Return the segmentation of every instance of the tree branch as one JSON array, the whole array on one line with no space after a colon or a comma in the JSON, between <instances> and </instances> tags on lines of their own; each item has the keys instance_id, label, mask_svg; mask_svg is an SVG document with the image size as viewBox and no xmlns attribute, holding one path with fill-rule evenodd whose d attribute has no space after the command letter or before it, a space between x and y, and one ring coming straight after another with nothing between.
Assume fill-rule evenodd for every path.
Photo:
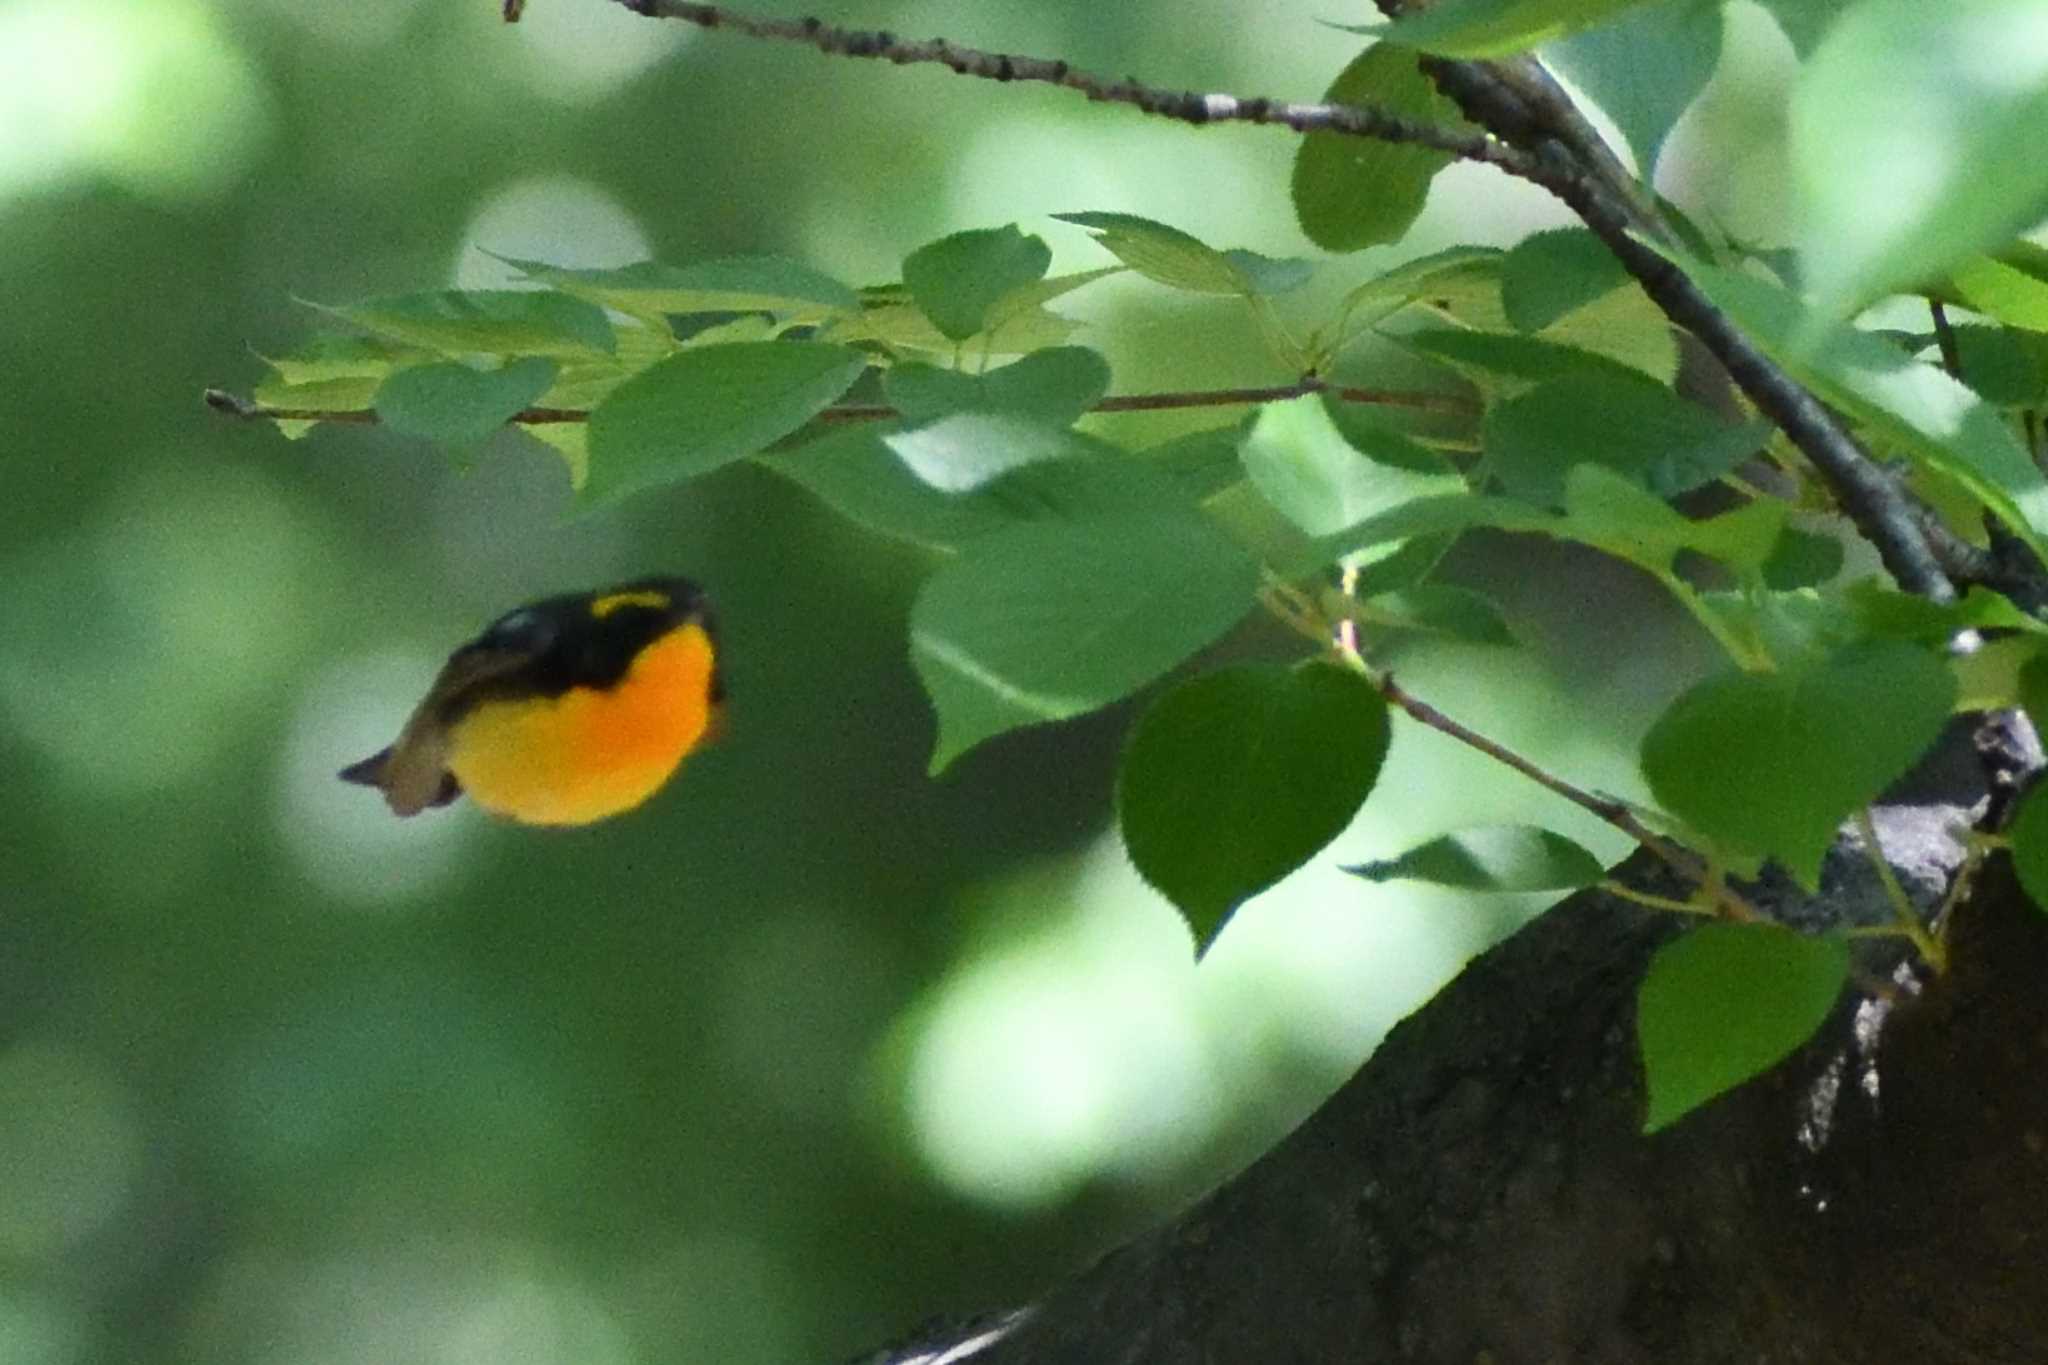
<instances>
[{"instance_id":1,"label":"tree branch","mask_svg":"<svg viewBox=\"0 0 2048 1365\"><path fill-rule=\"evenodd\" d=\"M1525 176L1535 171L1527 155L1484 133L1452 129L1362 105L1294 103L1267 98L1162 89L1128 78L1116 80L1073 68L1064 60L991 52L936 39L908 42L887 31L840 28L815 19L758 19L719 5L683 0L613 0L636 13L737 32L756 39L798 42L830 55L883 60L899 65L938 64L962 75L998 81L1045 83L1080 92L1091 100L1129 105L1147 113L1199 125L1223 122L1281 124L1298 132L1327 131L1426 147Z\"/></svg>"},{"instance_id":2,"label":"tree branch","mask_svg":"<svg viewBox=\"0 0 2048 1365\"><path fill-rule=\"evenodd\" d=\"M1477 410L1471 401L1457 394L1332 385L1311 377L1289 385L1131 394L1105 397L1089 410L1100 413L1171 410L1258 404L1320 394L1345 402L1472 414ZM382 421L375 409L326 409L273 407L216 387L203 390L202 401L212 410L237 419L322 422L374 425ZM886 420L901 414L888 404L838 404L822 410L814 420L829 423ZM589 421L589 409L531 407L512 414L507 423L515 426L583 423Z\"/></svg>"},{"instance_id":3,"label":"tree branch","mask_svg":"<svg viewBox=\"0 0 2048 1365\"><path fill-rule=\"evenodd\" d=\"M1696 336L1761 412L1781 428L1827 481L1845 511L1902 587L1937 600L1952 600L1955 586L1923 533L1915 507L1893 477L1867 454L1823 405L1772 361L1668 261L1632 234L1662 238L1663 228L1626 171L1540 64L1528 59L1499 63L1430 60L1425 67L1470 118L1491 134L1467 134L1360 106L1298 104L1264 98L1160 90L1131 79L1113 81L1076 70L1063 61L983 51L938 39L909 43L886 31L851 30L807 19L759 19L695 0L613 0L642 15L671 18L767 40L800 42L832 55L943 65L959 74L1000 81L1038 81L1077 90L1094 100L1127 104L1148 113L1198 124L1227 121L1282 124L1300 132L1322 131L1432 147L1538 184L1559 197L1599 236L1667 317ZM1389 12L1405 8L1393 0L1381 0Z\"/></svg>"}]
</instances>

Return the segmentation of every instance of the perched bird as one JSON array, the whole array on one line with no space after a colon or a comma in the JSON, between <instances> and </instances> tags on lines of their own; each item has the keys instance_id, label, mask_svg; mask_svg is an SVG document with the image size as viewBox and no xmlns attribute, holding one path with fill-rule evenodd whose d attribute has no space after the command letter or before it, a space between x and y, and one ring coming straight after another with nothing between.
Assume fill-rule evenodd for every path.
<instances>
[{"instance_id":1,"label":"perched bird","mask_svg":"<svg viewBox=\"0 0 2048 1365\"><path fill-rule=\"evenodd\" d=\"M392 746L339 772L343 780L379 788L394 813L407 817L465 794L489 812L534 825L584 825L634 808L656 792L711 730L723 699L711 605L697 585L678 577L649 577L604 590L549 598L510 611L452 654Z\"/></svg>"}]
</instances>

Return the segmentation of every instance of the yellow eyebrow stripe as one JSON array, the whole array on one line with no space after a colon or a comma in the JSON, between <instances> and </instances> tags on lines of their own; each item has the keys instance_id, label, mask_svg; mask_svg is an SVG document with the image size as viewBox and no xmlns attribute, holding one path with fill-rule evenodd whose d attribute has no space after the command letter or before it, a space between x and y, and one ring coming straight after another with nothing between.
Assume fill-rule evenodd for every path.
<instances>
[{"instance_id":1,"label":"yellow eyebrow stripe","mask_svg":"<svg viewBox=\"0 0 2048 1365\"><path fill-rule=\"evenodd\" d=\"M665 610L672 604L668 595L659 591L643 590L610 594L594 599L589 606L590 615L595 619L602 619L617 611L627 607L640 606L658 610Z\"/></svg>"}]
</instances>

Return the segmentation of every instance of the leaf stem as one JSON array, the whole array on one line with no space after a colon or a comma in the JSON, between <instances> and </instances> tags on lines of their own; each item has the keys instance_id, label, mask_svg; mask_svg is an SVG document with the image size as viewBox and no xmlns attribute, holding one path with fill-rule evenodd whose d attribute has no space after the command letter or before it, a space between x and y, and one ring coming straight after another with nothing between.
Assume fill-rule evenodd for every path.
<instances>
[{"instance_id":1,"label":"leaf stem","mask_svg":"<svg viewBox=\"0 0 2048 1365\"><path fill-rule=\"evenodd\" d=\"M1655 909L1698 916L1711 916L1718 913L1713 905L1696 900L1680 900L1641 891L1610 878L1596 884L1598 889L1614 897Z\"/></svg>"},{"instance_id":2,"label":"leaf stem","mask_svg":"<svg viewBox=\"0 0 2048 1365\"><path fill-rule=\"evenodd\" d=\"M1870 808L1864 805L1857 813L1856 820L1865 845L1865 852L1878 876L1893 911L1898 933L1909 940L1937 975L1945 974L1948 964L1947 946L1930 933L1904 891L1885 855Z\"/></svg>"}]
</instances>

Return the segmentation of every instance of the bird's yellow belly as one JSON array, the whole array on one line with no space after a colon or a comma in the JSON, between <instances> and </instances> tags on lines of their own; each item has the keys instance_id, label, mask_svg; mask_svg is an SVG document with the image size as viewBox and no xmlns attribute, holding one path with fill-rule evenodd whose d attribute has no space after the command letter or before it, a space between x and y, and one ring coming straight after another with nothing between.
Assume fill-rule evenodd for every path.
<instances>
[{"instance_id":1,"label":"bird's yellow belly","mask_svg":"<svg viewBox=\"0 0 2048 1365\"><path fill-rule=\"evenodd\" d=\"M577 686L558 696L482 702L452 725L448 767L469 797L488 811L531 825L587 824L639 805L660 788L704 736L712 718L713 646L703 629L692 622L643 649L619 684L607 691Z\"/></svg>"}]
</instances>

